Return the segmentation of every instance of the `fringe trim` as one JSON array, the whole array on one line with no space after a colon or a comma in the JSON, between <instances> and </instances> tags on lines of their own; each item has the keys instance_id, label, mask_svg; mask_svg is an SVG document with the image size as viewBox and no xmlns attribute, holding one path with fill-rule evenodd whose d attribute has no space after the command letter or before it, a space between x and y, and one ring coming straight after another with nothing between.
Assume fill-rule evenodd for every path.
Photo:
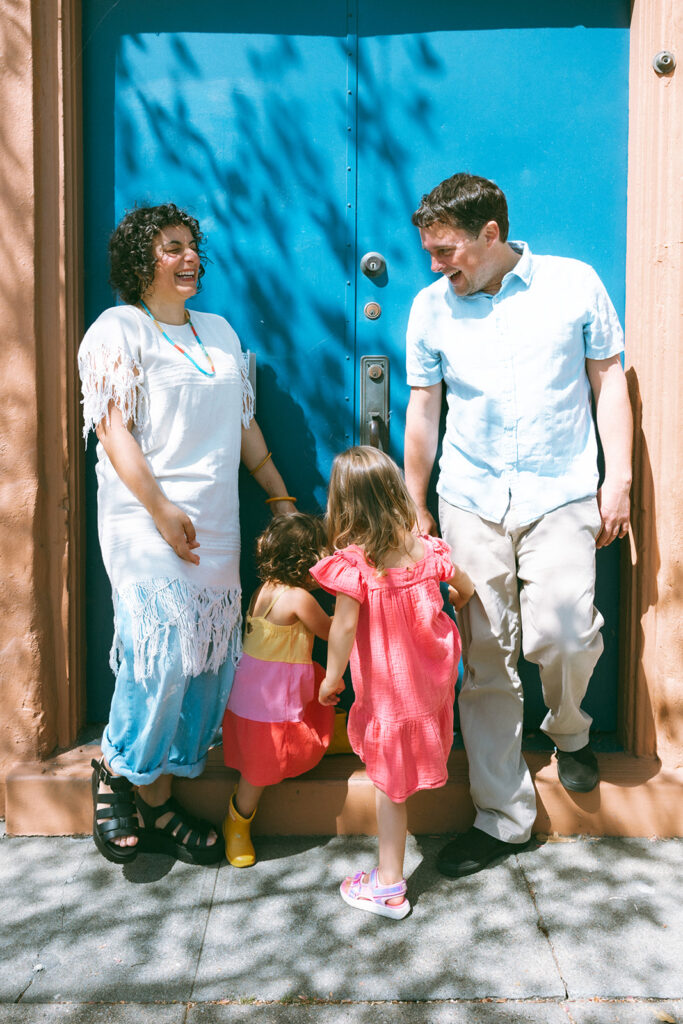
<instances>
[{"instance_id":1,"label":"fringe trim","mask_svg":"<svg viewBox=\"0 0 683 1024\"><path fill-rule=\"evenodd\" d=\"M192 678L206 672L216 673L228 657L236 667L241 655L242 643L241 588L229 590L197 589L178 579L161 578L125 586L115 597L115 628L110 660L111 669L116 675L122 661L124 650L118 623L118 603L122 601L131 616L134 644L134 675L137 682L151 677L159 660L167 655L172 628L177 630L181 651L183 674Z\"/></svg>"},{"instance_id":2,"label":"fringe trim","mask_svg":"<svg viewBox=\"0 0 683 1024\"><path fill-rule=\"evenodd\" d=\"M244 428L248 428L251 421L255 414L254 406L255 398L248 374L247 356L242 359L240 366L242 392L242 404L241 423Z\"/></svg>"},{"instance_id":3,"label":"fringe trim","mask_svg":"<svg viewBox=\"0 0 683 1024\"><path fill-rule=\"evenodd\" d=\"M84 427L83 434L86 446L90 430L94 430L103 419L110 424L110 402L114 403L121 413L124 423L132 422L140 428L147 419L148 397L143 381L144 377L143 370L127 351L121 349L114 354L102 344L90 348L79 356L79 370L82 382Z\"/></svg>"}]
</instances>

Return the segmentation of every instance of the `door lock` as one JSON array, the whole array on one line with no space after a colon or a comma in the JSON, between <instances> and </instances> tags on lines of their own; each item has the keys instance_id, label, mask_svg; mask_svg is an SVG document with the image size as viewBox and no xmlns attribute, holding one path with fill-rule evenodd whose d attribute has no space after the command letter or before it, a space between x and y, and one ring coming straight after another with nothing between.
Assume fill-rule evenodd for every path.
<instances>
[{"instance_id":1,"label":"door lock","mask_svg":"<svg viewBox=\"0 0 683 1024\"><path fill-rule=\"evenodd\" d=\"M363 274L370 278L375 278L381 276L386 269L386 260L380 253L374 252L368 252L362 258L360 262L360 268Z\"/></svg>"}]
</instances>

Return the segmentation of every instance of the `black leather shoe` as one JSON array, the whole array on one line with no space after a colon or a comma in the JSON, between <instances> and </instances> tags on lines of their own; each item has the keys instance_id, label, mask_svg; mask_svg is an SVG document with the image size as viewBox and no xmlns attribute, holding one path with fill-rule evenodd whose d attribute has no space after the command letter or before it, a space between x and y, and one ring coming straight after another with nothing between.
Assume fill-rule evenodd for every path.
<instances>
[{"instance_id":1,"label":"black leather shoe","mask_svg":"<svg viewBox=\"0 0 683 1024\"><path fill-rule=\"evenodd\" d=\"M521 843L514 843L503 841L472 826L467 832L450 842L442 848L437 857L437 867L440 872L448 877L457 878L478 872L492 863L527 848L531 840Z\"/></svg>"},{"instance_id":2,"label":"black leather shoe","mask_svg":"<svg viewBox=\"0 0 683 1024\"><path fill-rule=\"evenodd\" d=\"M599 781L599 771L596 757L588 744L578 751L570 752L556 750L558 773L559 780L565 789L572 792L586 793L592 791L597 785Z\"/></svg>"}]
</instances>

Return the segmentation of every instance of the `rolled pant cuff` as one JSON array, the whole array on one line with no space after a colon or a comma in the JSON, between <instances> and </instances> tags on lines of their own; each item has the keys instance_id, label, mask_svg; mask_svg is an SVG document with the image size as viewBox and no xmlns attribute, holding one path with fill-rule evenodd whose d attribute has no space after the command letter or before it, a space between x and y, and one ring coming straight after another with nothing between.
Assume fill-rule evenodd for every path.
<instances>
[{"instance_id":1,"label":"rolled pant cuff","mask_svg":"<svg viewBox=\"0 0 683 1024\"><path fill-rule=\"evenodd\" d=\"M547 734L555 745L557 749L563 752L575 752L586 746L589 742L590 737L588 729L580 734L562 735L557 735Z\"/></svg>"},{"instance_id":2,"label":"rolled pant cuff","mask_svg":"<svg viewBox=\"0 0 683 1024\"><path fill-rule=\"evenodd\" d=\"M162 776L169 775L187 778L194 778L201 775L206 765L206 757L192 764L183 765L170 762L157 768L144 772L134 771L127 766L122 755L115 751L108 750L106 744L102 744L102 752L113 773L125 777L135 786L143 786L150 785Z\"/></svg>"}]
</instances>

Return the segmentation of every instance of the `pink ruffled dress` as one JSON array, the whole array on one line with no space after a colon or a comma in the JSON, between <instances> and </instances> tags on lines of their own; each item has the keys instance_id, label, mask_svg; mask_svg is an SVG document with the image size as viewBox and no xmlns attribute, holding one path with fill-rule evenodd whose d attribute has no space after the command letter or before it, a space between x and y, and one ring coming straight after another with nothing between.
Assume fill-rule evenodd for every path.
<instances>
[{"instance_id":1,"label":"pink ruffled dress","mask_svg":"<svg viewBox=\"0 0 683 1024\"><path fill-rule=\"evenodd\" d=\"M447 759L453 743L453 702L461 645L456 625L444 611L439 584L455 574L448 546L443 540L424 536L424 558L409 567L388 569L382 577L366 562L362 548L352 545L322 560L311 569L311 574L326 591L348 595L361 603L358 626L350 661L355 700L348 717L348 734L353 749L363 761L373 783L394 801L399 803L418 790L441 787L447 780Z\"/></svg>"}]
</instances>

